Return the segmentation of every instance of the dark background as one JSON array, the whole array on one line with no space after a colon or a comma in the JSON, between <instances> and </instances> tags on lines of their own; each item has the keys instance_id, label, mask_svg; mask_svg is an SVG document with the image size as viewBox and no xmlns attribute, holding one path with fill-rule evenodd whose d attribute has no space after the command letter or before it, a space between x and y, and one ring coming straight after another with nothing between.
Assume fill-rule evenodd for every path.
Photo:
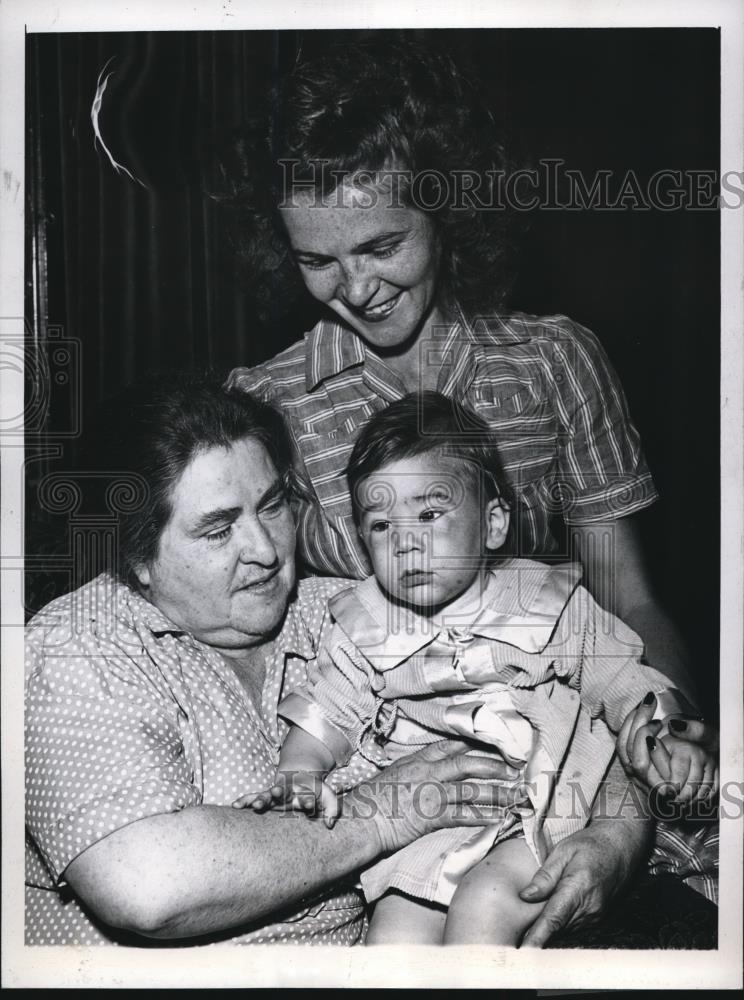
<instances>
[{"instance_id":1,"label":"dark background","mask_svg":"<svg viewBox=\"0 0 744 1000\"><path fill-rule=\"evenodd\" d=\"M28 222L27 274L29 397L38 404L27 426L27 605L29 613L94 572L96 557L75 534L76 506L39 494L39 485L51 474L80 480L80 435L89 425L97 402L143 373L177 367L229 367L265 360L298 338L317 318L313 305L300 309L278 329L260 326L236 274L224 217L206 193L216 186L214 150L256 105L258 94L297 58L364 31L29 34L26 89ZM565 314L596 331L619 374L662 499L642 516L654 582L693 647L701 680L709 678L711 707L717 681L719 509L719 219L716 210L547 210L531 211L511 306L528 312ZM714 170L719 166L719 33L713 29L467 30L403 32L445 40L458 61L481 88L517 159L559 158L589 179L599 170L612 170L611 190L630 169L643 184L656 170ZM114 56L100 116L101 132L114 157L147 186L136 184L94 147L90 110L100 70Z\"/></svg>"}]
</instances>

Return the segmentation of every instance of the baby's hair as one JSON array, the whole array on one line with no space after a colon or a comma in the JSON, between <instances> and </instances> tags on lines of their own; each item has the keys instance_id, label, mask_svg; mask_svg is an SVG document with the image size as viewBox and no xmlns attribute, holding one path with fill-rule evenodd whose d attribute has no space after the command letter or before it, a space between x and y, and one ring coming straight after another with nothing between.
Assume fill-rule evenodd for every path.
<instances>
[{"instance_id":1,"label":"baby's hair","mask_svg":"<svg viewBox=\"0 0 744 1000\"><path fill-rule=\"evenodd\" d=\"M488 501L498 496L506 508L511 507L510 495L495 441L489 427L481 417L452 399L433 391L420 391L403 397L372 417L363 429L354 446L346 471L355 522L360 523L360 488L363 481L386 465L402 459L433 453L450 458L461 464L463 473Z\"/></svg>"}]
</instances>

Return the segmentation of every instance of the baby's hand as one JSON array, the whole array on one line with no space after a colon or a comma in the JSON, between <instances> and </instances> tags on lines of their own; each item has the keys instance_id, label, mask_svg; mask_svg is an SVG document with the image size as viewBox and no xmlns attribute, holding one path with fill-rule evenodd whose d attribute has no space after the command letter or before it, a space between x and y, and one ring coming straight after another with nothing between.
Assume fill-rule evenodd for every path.
<instances>
[{"instance_id":1,"label":"baby's hand","mask_svg":"<svg viewBox=\"0 0 744 1000\"><path fill-rule=\"evenodd\" d=\"M668 716L661 721L668 732L662 739L663 749L669 753L670 783L677 795L671 800L679 804L688 805L694 802L710 802L719 792L719 759L717 738L711 739L711 731L700 720L678 716Z\"/></svg>"},{"instance_id":2,"label":"baby's hand","mask_svg":"<svg viewBox=\"0 0 744 1000\"><path fill-rule=\"evenodd\" d=\"M329 830L335 823L340 811L337 794L322 780L322 775L316 772L293 770L277 771L276 783L264 792L242 796L233 802L233 808L251 808L257 812L263 812L271 808L288 808L314 816L320 811Z\"/></svg>"}]
</instances>

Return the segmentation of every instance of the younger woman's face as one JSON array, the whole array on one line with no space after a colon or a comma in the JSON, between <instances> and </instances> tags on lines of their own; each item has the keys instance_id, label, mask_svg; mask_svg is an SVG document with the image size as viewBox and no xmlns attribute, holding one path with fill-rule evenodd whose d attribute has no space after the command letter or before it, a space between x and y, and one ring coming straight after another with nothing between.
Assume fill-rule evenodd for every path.
<instances>
[{"instance_id":1,"label":"younger woman's face","mask_svg":"<svg viewBox=\"0 0 744 1000\"><path fill-rule=\"evenodd\" d=\"M311 190L296 190L290 202L280 209L293 251L308 290L318 300L327 305L374 349L387 353L408 345L431 317L435 307L440 253L432 222L424 212L404 206L389 178L378 185L346 182L324 197Z\"/></svg>"}]
</instances>

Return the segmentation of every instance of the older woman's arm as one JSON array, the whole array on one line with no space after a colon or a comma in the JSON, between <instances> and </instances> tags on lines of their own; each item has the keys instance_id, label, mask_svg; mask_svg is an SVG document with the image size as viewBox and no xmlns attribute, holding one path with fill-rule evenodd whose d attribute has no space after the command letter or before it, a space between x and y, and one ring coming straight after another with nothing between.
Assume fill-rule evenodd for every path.
<instances>
[{"instance_id":1,"label":"older woman's arm","mask_svg":"<svg viewBox=\"0 0 744 1000\"><path fill-rule=\"evenodd\" d=\"M81 900L106 924L158 939L193 937L226 930L244 923L270 922L278 911L311 897L329 884L370 861L380 850L374 823L339 823L334 832L306 818L274 812L261 816L247 810L205 805L143 819L127 826L92 845L68 866L64 877Z\"/></svg>"},{"instance_id":2,"label":"older woman's arm","mask_svg":"<svg viewBox=\"0 0 744 1000\"><path fill-rule=\"evenodd\" d=\"M221 806L192 806L176 812L146 818L125 826L87 848L66 869L65 878L77 895L106 923L153 938L180 938L204 935L255 922L269 922L276 912L309 900L325 888L386 852L398 849L434 829L454 825L483 825L490 812L486 803L507 802L507 790L492 785L456 784L463 779L513 779L515 772L496 759L465 756L462 745L444 740L390 766L376 782L365 783L344 797L344 812L333 830L303 816L274 812L263 815Z\"/></svg>"}]
</instances>

